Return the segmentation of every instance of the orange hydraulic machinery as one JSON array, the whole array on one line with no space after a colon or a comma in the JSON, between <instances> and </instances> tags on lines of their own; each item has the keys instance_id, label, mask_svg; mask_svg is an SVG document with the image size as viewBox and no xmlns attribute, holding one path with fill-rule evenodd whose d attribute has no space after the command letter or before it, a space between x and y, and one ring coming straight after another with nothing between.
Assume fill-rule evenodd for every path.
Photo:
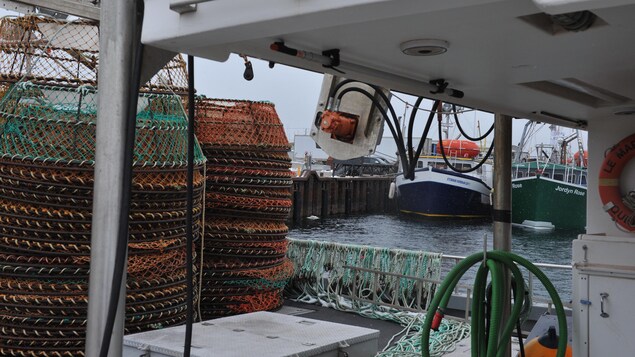
<instances>
[{"instance_id":1,"label":"orange hydraulic machinery","mask_svg":"<svg viewBox=\"0 0 635 357\"><path fill-rule=\"evenodd\" d=\"M325 132L331 134L331 138L348 143L352 143L354 139L360 116L343 112L325 110L322 115L322 119L320 125L320 129Z\"/></svg>"}]
</instances>

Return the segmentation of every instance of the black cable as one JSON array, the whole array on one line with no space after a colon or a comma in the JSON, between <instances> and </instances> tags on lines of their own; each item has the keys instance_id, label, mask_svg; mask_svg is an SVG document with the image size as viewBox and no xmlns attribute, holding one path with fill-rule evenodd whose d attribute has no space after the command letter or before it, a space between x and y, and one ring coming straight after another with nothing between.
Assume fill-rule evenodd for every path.
<instances>
[{"instance_id":1,"label":"black cable","mask_svg":"<svg viewBox=\"0 0 635 357\"><path fill-rule=\"evenodd\" d=\"M425 143L425 139L428 134L434 118L434 114L440 104L440 100L436 100L433 104L432 108L428 117L428 121L427 121L418 146L413 158L412 157L413 162L417 162L420 155L423 149ZM414 180L415 163L411 167L407 178L405 175L404 177L409 179ZM414 113L418 112L418 105L413 112ZM414 121L414 115L412 115L410 120Z\"/></svg>"},{"instance_id":2,"label":"black cable","mask_svg":"<svg viewBox=\"0 0 635 357\"><path fill-rule=\"evenodd\" d=\"M387 96L383 93L382 89L377 86L370 84L366 84L368 85L375 90L375 91L383 100L386 104L387 107L390 111L395 129L395 130L398 135L398 140L402 141L403 143L403 133L401 132L400 125L398 118L394 109Z\"/></svg>"},{"instance_id":3,"label":"black cable","mask_svg":"<svg viewBox=\"0 0 635 357\"><path fill-rule=\"evenodd\" d=\"M354 83L360 83L368 86L372 88L382 99L390 111L397 136L393 136L395 140L404 143L403 136L401 131L396 113L388 98L378 86L351 79L345 79L335 85L329 93L329 97L334 97L343 86L347 84ZM379 106L374 100L373 102L373 106ZM389 116L385 116L385 120L389 120ZM341 95L337 97L341 99ZM372 114L372 108L371 111Z\"/></svg>"},{"instance_id":4,"label":"black cable","mask_svg":"<svg viewBox=\"0 0 635 357\"><path fill-rule=\"evenodd\" d=\"M467 173L472 172L476 170L482 166L487 160L490 157L494 147L494 144L491 145L488 151L481 161L476 165L466 170L456 168L451 164L447 158L443 144L442 135L441 122L441 118L438 121L438 130L440 150L445 163L454 171L461 173Z\"/></svg>"},{"instance_id":5,"label":"black cable","mask_svg":"<svg viewBox=\"0 0 635 357\"><path fill-rule=\"evenodd\" d=\"M517 320L517 331L520 354L520 357L527 357L525 356L524 343L522 337L522 333L521 324L520 320Z\"/></svg>"},{"instance_id":6,"label":"black cable","mask_svg":"<svg viewBox=\"0 0 635 357\"><path fill-rule=\"evenodd\" d=\"M143 17L143 1L136 1L137 9L137 18L135 32L137 46L134 56L133 72L130 79L128 100L127 104L128 119L125 126L124 151L124 157L122 177L122 188L121 207L120 211L118 233L111 291L105 325L100 352L100 357L107 357L119 303L119 297L123 279L125 279L125 272L128 244L130 201L132 190L133 165L136 129L136 119L142 61L144 46L140 40Z\"/></svg>"},{"instance_id":7,"label":"black cable","mask_svg":"<svg viewBox=\"0 0 635 357\"><path fill-rule=\"evenodd\" d=\"M188 122L187 145L187 197L186 220L186 250L187 280L186 291L187 299L186 324L184 348L184 357L189 357L191 352L192 331L194 316L194 308L193 304L194 294L193 279L194 275L193 268L193 233L192 229L193 223L193 209L194 161L194 131L195 109L194 69L194 57L188 54Z\"/></svg>"},{"instance_id":8,"label":"black cable","mask_svg":"<svg viewBox=\"0 0 635 357\"><path fill-rule=\"evenodd\" d=\"M341 91L338 95L338 99L341 99L346 93L353 92L357 92L362 94L368 98L376 105L378 109L385 119L388 119L388 114L383 108L374 96L367 91L361 88L355 87L350 87ZM404 146L403 141L396 142L397 148L404 167L404 172L409 166ZM392 124L389 120L385 120L394 138L398 137Z\"/></svg>"},{"instance_id":9,"label":"black cable","mask_svg":"<svg viewBox=\"0 0 635 357\"><path fill-rule=\"evenodd\" d=\"M376 93L384 102L386 106L390 111L394 124L396 124L396 128L399 129L397 116L388 98L382 91L379 87L369 84L357 81L351 80L344 80L338 84L333 92L337 93L342 86L342 84L346 84L354 82L362 83L371 87ZM364 91L364 95L368 97L371 101L374 106L381 107L381 103L379 103L375 97L367 91L361 88L357 88ZM350 88L348 88L338 94L337 98L340 100L343 96L343 94L348 93ZM390 126L389 118L390 118L384 110L384 118ZM403 141L400 129L398 132L398 137Z\"/></svg>"},{"instance_id":10,"label":"black cable","mask_svg":"<svg viewBox=\"0 0 635 357\"><path fill-rule=\"evenodd\" d=\"M418 97L416 101L410 116L408 124L408 130L407 134L408 140L408 149L409 161L414 162L414 158L413 147L412 143L413 137L414 120L416 116L418 109L420 105L423 100L423 97ZM404 178L410 178L410 169L406 172L404 169ZM425 138L422 137L421 140L425 142ZM416 165L411 165L414 166Z\"/></svg>"},{"instance_id":11,"label":"black cable","mask_svg":"<svg viewBox=\"0 0 635 357\"><path fill-rule=\"evenodd\" d=\"M474 138L470 136L465 132L461 126L456 113L456 108L455 104L452 104L453 115L458 128L461 134L466 138L472 141L478 141L482 140L488 136L493 130L494 128L494 123L486 133L479 137L475 138Z\"/></svg>"},{"instance_id":12,"label":"black cable","mask_svg":"<svg viewBox=\"0 0 635 357\"><path fill-rule=\"evenodd\" d=\"M355 82L366 84L375 90L384 101L392 116L394 124L394 129L391 125L388 116L384 114L386 120L399 150L401 145L405 154L406 159L400 154L403 168L404 178L409 179L414 179L414 171L416 167L416 163L423 149L427 135L430 129L436 108L441 102L435 100L416 152L413 146L413 134L415 118L421 103L425 97L418 97L415 103L409 119L407 136L408 142L406 144L394 109L386 95L377 86L349 79L340 82L332 88L329 96L333 97L344 85ZM340 92L337 99L341 99L342 96ZM372 105L377 105L374 100Z\"/></svg>"},{"instance_id":13,"label":"black cable","mask_svg":"<svg viewBox=\"0 0 635 357\"><path fill-rule=\"evenodd\" d=\"M434 115L440 104L439 100L434 101L433 106L431 110L419 144L415 152L412 144L414 125L414 121L420 105L425 97L418 97L410 116L407 136L408 138L407 149L404 143L403 136L393 107L384 93L376 86L350 79L345 79L334 86L329 93L329 97L333 97L336 93L339 100L348 92L357 92L362 94L369 98L373 104L373 106L377 106L384 118L395 140L403 168L404 178L409 179L414 179L414 171L416 167L416 163L423 149L425 139L430 129ZM467 170L459 169L455 167L448 161L443 148L441 131L441 127L439 122L439 141L442 155L445 162L452 170L461 173L468 173L476 170L482 166L491 155L494 145L491 145L485 157L475 166ZM363 83L374 89L384 101L392 116L394 123L394 127L387 113L376 100L376 98L367 91L356 87L350 87L345 89L338 93L343 86L354 82ZM455 112L455 118L460 131L467 138L474 141L478 141L490 134L494 128L494 124L482 138L474 139L464 133L459 123ZM452 108L456 109L454 103Z\"/></svg>"}]
</instances>

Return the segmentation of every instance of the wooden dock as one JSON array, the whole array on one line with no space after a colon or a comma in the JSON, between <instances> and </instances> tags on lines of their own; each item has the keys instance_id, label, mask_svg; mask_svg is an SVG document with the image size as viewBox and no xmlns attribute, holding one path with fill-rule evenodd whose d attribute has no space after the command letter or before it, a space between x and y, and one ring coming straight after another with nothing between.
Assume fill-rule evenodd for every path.
<instances>
[{"instance_id":1,"label":"wooden dock","mask_svg":"<svg viewBox=\"0 0 635 357\"><path fill-rule=\"evenodd\" d=\"M396 202L388 198L388 193L393 177L381 176L341 177L321 177L316 172L311 171L293 179L293 204L289 218L289 222L298 222L307 217L312 216L324 217L342 215L395 212Z\"/></svg>"}]
</instances>

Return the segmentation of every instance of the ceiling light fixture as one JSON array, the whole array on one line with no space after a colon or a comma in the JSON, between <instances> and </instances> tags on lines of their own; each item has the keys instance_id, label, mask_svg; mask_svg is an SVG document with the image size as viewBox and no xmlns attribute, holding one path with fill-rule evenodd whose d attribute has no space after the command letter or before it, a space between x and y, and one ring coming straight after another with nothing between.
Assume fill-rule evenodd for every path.
<instances>
[{"instance_id":1,"label":"ceiling light fixture","mask_svg":"<svg viewBox=\"0 0 635 357\"><path fill-rule=\"evenodd\" d=\"M622 116L634 115L635 113L635 107L625 107L627 108L622 108L615 111L613 115Z\"/></svg>"},{"instance_id":2,"label":"ceiling light fixture","mask_svg":"<svg viewBox=\"0 0 635 357\"><path fill-rule=\"evenodd\" d=\"M403 53L407 55L414 56L430 56L439 55L444 53L448 50L449 44L447 41L435 39L421 39L417 40L413 40L401 43L400 48Z\"/></svg>"}]
</instances>

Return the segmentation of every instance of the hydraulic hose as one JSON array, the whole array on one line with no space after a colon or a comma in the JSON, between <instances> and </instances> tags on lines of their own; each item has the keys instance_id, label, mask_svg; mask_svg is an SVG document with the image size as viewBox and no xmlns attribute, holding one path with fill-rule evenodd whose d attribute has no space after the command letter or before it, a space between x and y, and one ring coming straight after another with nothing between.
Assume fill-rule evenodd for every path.
<instances>
[{"instance_id":1,"label":"hydraulic hose","mask_svg":"<svg viewBox=\"0 0 635 357\"><path fill-rule=\"evenodd\" d=\"M456 110L456 105L452 103L452 109L454 118L457 125L457 127L462 135L466 138L472 141L478 141L482 140L488 136L494 129L495 125L493 123L486 133L478 137L473 137L467 134L460 124Z\"/></svg>"},{"instance_id":2,"label":"hydraulic hose","mask_svg":"<svg viewBox=\"0 0 635 357\"><path fill-rule=\"evenodd\" d=\"M391 133L396 141L398 152L401 160L404 167L404 172L406 171L406 167L409 167L410 164L407 158L407 154L403 144L403 140L397 141L397 137L402 137L398 133L399 129L398 125L393 126L390 121L390 118L385 110L380 104L374 96L367 91L361 88L357 87L350 87L341 91L338 95L338 99L340 99L346 94L350 92L356 92L361 94L365 96L374 104L385 119ZM393 106L387 105L391 108Z\"/></svg>"},{"instance_id":3,"label":"hydraulic hose","mask_svg":"<svg viewBox=\"0 0 635 357\"><path fill-rule=\"evenodd\" d=\"M404 174L404 178L414 180L414 173L416 166L416 164L423 149L424 144L432 124L434 117L434 113L440 105L440 100L435 100L432 107L429 115L418 146L416 152L411 156L410 160L411 164L407 176ZM409 148L412 149L412 127L421 102L425 98L419 97L413 108L409 122L408 135L409 144Z\"/></svg>"},{"instance_id":4,"label":"hydraulic hose","mask_svg":"<svg viewBox=\"0 0 635 357\"><path fill-rule=\"evenodd\" d=\"M468 169L460 169L454 166L449 160L446 155L442 139L439 140L440 151L444 161L448 167L457 172L462 173L467 173L472 172L483 166L492 153L494 148L494 144L491 145L486 154L480 161L478 164ZM441 120L439 117L438 124L438 134L439 138L442 138Z\"/></svg>"},{"instance_id":5,"label":"hydraulic hose","mask_svg":"<svg viewBox=\"0 0 635 357\"><path fill-rule=\"evenodd\" d=\"M525 291L522 275L518 266L524 267L541 281L553 301L558 319L559 332L558 347L556 357L564 357L568 342L566 319L564 308L555 288L543 272L530 262L523 258L513 253L501 251L489 251L485 253L476 253L459 262L450 272L435 294L426 315L422 333L422 357L430 357L429 347L430 331L434 324L440 323L445 309L455 287L465 272L476 264L481 263L475 278L472 306L471 331L472 357L503 357L507 349L511 335L521 313ZM504 277L506 268L510 270L516 282L514 301L508 321L502 321L503 294L506 283ZM490 271L492 288L491 313L489 328L486 329L485 301L487 286L487 278ZM504 323L504 328L499 331L499 326Z\"/></svg>"}]
</instances>

